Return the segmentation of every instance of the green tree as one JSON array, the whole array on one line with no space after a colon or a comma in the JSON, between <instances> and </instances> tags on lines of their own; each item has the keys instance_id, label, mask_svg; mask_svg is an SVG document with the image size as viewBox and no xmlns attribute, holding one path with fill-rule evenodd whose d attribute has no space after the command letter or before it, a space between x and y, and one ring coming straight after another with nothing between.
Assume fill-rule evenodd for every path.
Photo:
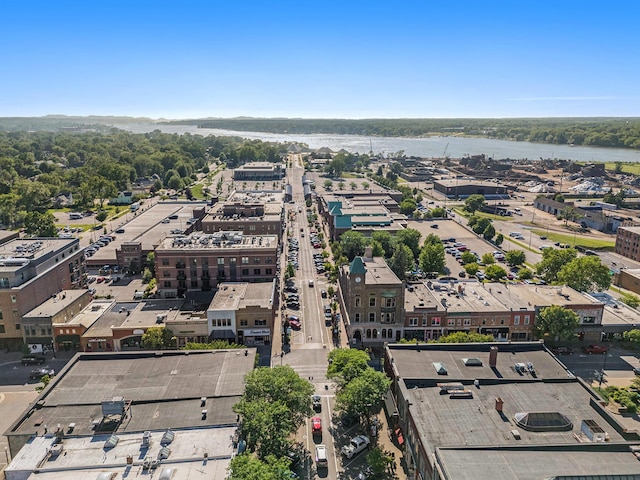
<instances>
[{"instance_id":1,"label":"green tree","mask_svg":"<svg viewBox=\"0 0 640 480\"><path fill-rule=\"evenodd\" d=\"M91 192L92 198L95 198L99 200L100 209L104 208L104 202L109 198L117 196L118 190L114 182L98 175L93 175L88 182L89 192Z\"/></svg>"},{"instance_id":2,"label":"green tree","mask_svg":"<svg viewBox=\"0 0 640 480\"><path fill-rule=\"evenodd\" d=\"M323 182L324 189L328 191L332 189L333 183L333 181L329 179L328 179Z\"/></svg>"},{"instance_id":3,"label":"green tree","mask_svg":"<svg viewBox=\"0 0 640 480\"><path fill-rule=\"evenodd\" d=\"M484 208L485 204L485 197L480 194L475 194L469 196L465 201L465 210L471 213L478 211L480 211Z\"/></svg>"},{"instance_id":4,"label":"green tree","mask_svg":"<svg viewBox=\"0 0 640 480\"><path fill-rule=\"evenodd\" d=\"M295 277L295 273L296 273L294 265L290 262L287 265L285 272L285 279L289 279L290 278Z\"/></svg>"},{"instance_id":5,"label":"green tree","mask_svg":"<svg viewBox=\"0 0 640 480\"><path fill-rule=\"evenodd\" d=\"M568 340L575 337L575 331L579 324L579 316L573 311L558 305L552 305L540 310L537 316L535 327L538 337L548 336L556 341L563 340Z\"/></svg>"},{"instance_id":6,"label":"green tree","mask_svg":"<svg viewBox=\"0 0 640 480\"><path fill-rule=\"evenodd\" d=\"M530 269L526 267L523 267L518 270L518 279L523 280L528 280L533 278L533 273Z\"/></svg>"},{"instance_id":7,"label":"green tree","mask_svg":"<svg viewBox=\"0 0 640 480\"><path fill-rule=\"evenodd\" d=\"M561 268L558 274L557 278L559 282L567 285L580 292L601 291L607 290L611 284L611 277L609 267L601 263L600 257L594 256L585 256L576 258Z\"/></svg>"},{"instance_id":8,"label":"green tree","mask_svg":"<svg viewBox=\"0 0 640 480\"><path fill-rule=\"evenodd\" d=\"M365 181L364 180L361 184L363 189L366 190L368 190L370 186L369 182Z\"/></svg>"},{"instance_id":9,"label":"green tree","mask_svg":"<svg viewBox=\"0 0 640 480\"><path fill-rule=\"evenodd\" d=\"M175 341L173 332L169 329L165 327L149 327L142 336L142 343L145 348L150 349L165 349L175 347Z\"/></svg>"},{"instance_id":10,"label":"green tree","mask_svg":"<svg viewBox=\"0 0 640 480\"><path fill-rule=\"evenodd\" d=\"M490 224L484 229L483 234L484 239L490 241L495 235L496 231L494 226Z\"/></svg>"},{"instance_id":11,"label":"green tree","mask_svg":"<svg viewBox=\"0 0 640 480\"><path fill-rule=\"evenodd\" d=\"M542 260L535 265L537 275L549 284L556 282L558 274L563 266L567 264L577 257L577 251L571 248L567 249L556 249L551 248L542 250Z\"/></svg>"},{"instance_id":12,"label":"green tree","mask_svg":"<svg viewBox=\"0 0 640 480\"><path fill-rule=\"evenodd\" d=\"M362 374L368 368L369 356L365 351L356 349L344 348L336 348L329 353L328 359L329 365L327 369L327 378L338 379L340 385L345 385Z\"/></svg>"},{"instance_id":13,"label":"green tree","mask_svg":"<svg viewBox=\"0 0 640 480\"><path fill-rule=\"evenodd\" d=\"M555 195L554 200L558 202L563 203L565 202L565 196L559 193Z\"/></svg>"},{"instance_id":14,"label":"green tree","mask_svg":"<svg viewBox=\"0 0 640 480\"><path fill-rule=\"evenodd\" d=\"M95 217L98 222L104 222L108 217L108 211L104 210L102 210L98 212Z\"/></svg>"},{"instance_id":15,"label":"green tree","mask_svg":"<svg viewBox=\"0 0 640 480\"><path fill-rule=\"evenodd\" d=\"M414 199L404 199L400 204L400 211L402 214L411 216L416 209L417 205Z\"/></svg>"},{"instance_id":16,"label":"green tree","mask_svg":"<svg viewBox=\"0 0 640 480\"><path fill-rule=\"evenodd\" d=\"M629 342L635 344L636 347L640 347L640 329L634 329L623 332L623 337L624 341Z\"/></svg>"},{"instance_id":17,"label":"green tree","mask_svg":"<svg viewBox=\"0 0 640 480\"><path fill-rule=\"evenodd\" d=\"M492 281L497 281L503 279L508 275L505 269L499 265L494 264L492 265L488 265L485 269L485 274L488 279Z\"/></svg>"},{"instance_id":18,"label":"green tree","mask_svg":"<svg viewBox=\"0 0 640 480\"><path fill-rule=\"evenodd\" d=\"M444 208L440 207L435 207L437 208L433 208L430 212L432 217L435 218L446 218L446 211Z\"/></svg>"},{"instance_id":19,"label":"green tree","mask_svg":"<svg viewBox=\"0 0 640 480\"><path fill-rule=\"evenodd\" d=\"M384 258L390 258L393 254L395 246L395 240L393 236L387 231L381 230L372 232L371 239L380 243L380 244L384 250Z\"/></svg>"},{"instance_id":20,"label":"green tree","mask_svg":"<svg viewBox=\"0 0 640 480\"><path fill-rule=\"evenodd\" d=\"M345 182L344 181L340 181L339 183L338 181L338 189L340 190L344 190L345 184Z\"/></svg>"},{"instance_id":21,"label":"green tree","mask_svg":"<svg viewBox=\"0 0 640 480\"><path fill-rule=\"evenodd\" d=\"M258 368L248 373L245 378L245 391L240 401L234 407L234 411L243 416L243 433L247 441L247 446L249 450L257 452L259 457L264 459L269 455L283 456L289 448L291 440L289 438L304 422L306 417L312 415L311 399L314 389L308 381L304 380L288 365L271 368Z\"/></svg>"},{"instance_id":22,"label":"green tree","mask_svg":"<svg viewBox=\"0 0 640 480\"><path fill-rule=\"evenodd\" d=\"M425 244L422 249L419 256L419 264L423 272L443 272L445 267L445 254L443 245L441 243L437 244Z\"/></svg>"},{"instance_id":23,"label":"green tree","mask_svg":"<svg viewBox=\"0 0 640 480\"><path fill-rule=\"evenodd\" d=\"M481 256L482 263L483 263L486 265L490 265L495 263L495 258L493 254L491 253L486 253Z\"/></svg>"},{"instance_id":24,"label":"green tree","mask_svg":"<svg viewBox=\"0 0 640 480\"><path fill-rule=\"evenodd\" d=\"M351 261L357 256L360 256L364 254L367 243L366 237L362 233L351 230L343 233L340 237L341 252Z\"/></svg>"},{"instance_id":25,"label":"green tree","mask_svg":"<svg viewBox=\"0 0 640 480\"><path fill-rule=\"evenodd\" d=\"M476 234L482 234L491 224L491 220L486 217L480 217L473 215L469 218L468 225Z\"/></svg>"},{"instance_id":26,"label":"green tree","mask_svg":"<svg viewBox=\"0 0 640 480\"><path fill-rule=\"evenodd\" d=\"M290 480L294 478L290 468L291 461L286 457L276 457L270 454L263 461L247 452L234 456L231 461L229 466L227 480Z\"/></svg>"},{"instance_id":27,"label":"green tree","mask_svg":"<svg viewBox=\"0 0 640 480\"><path fill-rule=\"evenodd\" d=\"M467 274L470 276L476 275L479 270L480 270L480 266L476 263L474 262L465 265L464 268Z\"/></svg>"},{"instance_id":28,"label":"green tree","mask_svg":"<svg viewBox=\"0 0 640 480\"><path fill-rule=\"evenodd\" d=\"M372 473L372 477L377 479L386 478L385 475L393 463L394 459L390 452L385 451L379 446L375 446L368 451L366 458L366 463L371 469Z\"/></svg>"},{"instance_id":29,"label":"green tree","mask_svg":"<svg viewBox=\"0 0 640 480\"><path fill-rule=\"evenodd\" d=\"M369 422L369 418L373 411L377 411L381 405L383 397L387 391L391 383L390 379L383 372L378 372L369 367L360 375L352 380L341 388L336 396L338 409L345 412L355 414Z\"/></svg>"},{"instance_id":30,"label":"green tree","mask_svg":"<svg viewBox=\"0 0 640 480\"><path fill-rule=\"evenodd\" d=\"M475 333L476 332L456 332L440 337L434 342L439 343L474 343L493 342L494 338L492 335Z\"/></svg>"},{"instance_id":31,"label":"green tree","mask_svg":"<svg viewBox=\"0 0 640 480\"><path fill-rule=\"evenodd\" d=\"M147 254L146 259L146 263L153 276L155 277L155 252L151 252Z\"/></svg>"},{"instance_id":32,"label":"green tree","mask_svg":"<svg viewBox=\"0 0 640 480\"><path fill-rule=\"evenodd\" d=\"M412 269L415 263L412 250L408 246L401 244L397 244L394 252L389 262L389 266L400 280L405 280L407 270Z\"/></svg>"},{"instance_id":33,"label":"green tree","mask_svg":"<svg viewBox=\"0 0 640 480\"><path fill-rule=\"evenodd\" d=\"M510 250L505 253L505 259L507 264L513 266L518 266L524 264L526 260L526 256L524 251L520 250Z\"/></svg>"},{"instance_id":34,"label":"green tree","mask_svg":"<svg viewBox=\"0 0 640 480\"><path fill-rule=\"evenodd\" d=\"M415 259L420 253L420 242L421 234L418 230L410 228L405 229L401 230L396 234L396 241L405 245L409 247L412 251Z\"/></svg>"},{"instance_id":35,"label":"green tree","mask_svg":"<svg viewBox=\"0 0 640 480\"><path fill-rule=\"evenodd\" d=\"M349 184L349 185L352 190L356 190L357 188L357 184L353 181L352 180Z\"/></svg>"},{"instance_id":36,"label":"green tree","mask_svg":"<svg viewBox=\"0 0 640 480\"><path fill-rule=\"evenodd\" d=\"M36 211L33 211L26 214L24 221L25 229L25 234L41 237L57 237L57 229L55 225L55 217L50 213L40 213Z\"/></svg>"},{"instance_id":37,"label":"green tree","mask_svg":"<svg viewBox=\"0 0 640 480\"><path fill-rule=\"evenodd\" d=\"M627 293L623 293L620 299L621 301L632 308L637 308L640 304L640 299L638 296L631 294Z\"/></svg>"},{"instance_id":38,"label":"green tree","mask_svg":"<svg viewBox=\"0 0 640 480\"><path fill-rule=\"evenodd\" d=\"M500 246L504 241L504 237L502 233L499 233L496 237L494 241L494 243L498 246Z\"/></svg>"},{"instance_id":39,"label":"green tree","mask_svg":"<svg viewBox=\"0 0 640 480\"><path fill-rule=\"evenodd\" d=\"M465 265L472 263L476 263L477 261L476 257L471 251L467 250L463 252L461 256L462 264Z\"/></svg>"}]
</instances>

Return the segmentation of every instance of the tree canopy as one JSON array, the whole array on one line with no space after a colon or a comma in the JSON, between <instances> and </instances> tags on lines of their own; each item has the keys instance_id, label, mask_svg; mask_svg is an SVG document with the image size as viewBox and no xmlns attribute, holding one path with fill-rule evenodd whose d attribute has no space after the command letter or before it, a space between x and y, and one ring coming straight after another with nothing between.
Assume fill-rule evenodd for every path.
<instances>
[{"instance_id":1,"label":"tree canopy","mask_svg":"<svg viewBox=\"0 0 640 480\"><path fill-rule=\"evenodd\" d=\"M245 453L234 456L231 461L229 467L229 473L227 477L228 480L290 480L294 478L290 469L290 465L291 461L285 457L278 457L271 455L267 456L263 461L249 453Z\"/></svg>"},{"instance_id":2,"label":"tree canopy","mask_svg":"<svg viewBox=\"0 0 640 480\"><path fill-rule=\"evenodd\" d=\"M473 332L455 332L450 334L439 337L435 342L438 343L475 343L492 342L495 340L493 336L488 334L481 334Z\"/></svg>"},{"instance_id":3,"label":"tree canopy","mask_svg":"<svg viewBox=\"0 0 640 480\"><path fill-rule=\"evenodd\" d=\"M555 340L568 340L575 337L575 331L579 324L579 317L574 311L558 305L552 305L539 311L536 321L535 327L539 337L549 336Z\"/></svg>"},{"instance_id":4,"label":"tree canopy","mask_svg":"<svg viewBox=\"0 0 640 480\"><path fill-rule=\"evenodd\" d=\"M368 368L369 355L365 352L361 350L348 348L338 348L331 351L328 358L329 364L327 371L327 378L339 378L342 384L346 384L358 376Z\"/></svg>"},{"instance_id":5,"label":"tree canopy","mask_svg":"<svg viewBox=\"0 0 640 480\"><path fill-rule=\"evenodd\" d=\"M566 285L580 292L599 291L603 291L608 289L611 283L611 277L609 267L601 263L600 257L594 256L584 256L575 258L561 268L557 276L558 282Z\"/></svg>"},{"instance_id":6,"label":"tree canopy","mask_svg":"<svg viewBox=\"0 0 640 480\"><path fill-rule=\"evenodd\" d=\"M577 257L577 251L571 248L567 249L559 249L549 248L542 251L542 260L535 265L537 274L548 283L553 283L557 281L557 277L562 267L570 262Z\"/></svg>"}]
</instances>

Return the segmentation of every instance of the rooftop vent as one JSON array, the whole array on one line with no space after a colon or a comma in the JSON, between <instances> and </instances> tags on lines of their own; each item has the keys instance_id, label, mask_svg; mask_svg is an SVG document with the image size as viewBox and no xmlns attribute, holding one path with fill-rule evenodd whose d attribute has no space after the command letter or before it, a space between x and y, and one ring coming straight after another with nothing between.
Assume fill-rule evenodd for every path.
<instances>
[{"instance_id":1,"label":"rooftop vent","mask_svg":"<svg viewBox=\"0 0 640 480\"><path fill-rule=\"evenodd\" d=\"M438 375L447 375L448 373L444 364L445 363L439 362L433 362L433 365Z\"/></svg>"},{"instance_id":2,"label":"rooftop vent","mask_svg":"<svg viewBox=\"0 0 640 480\"><path fill-rule=\"evenodd\" d=\"M159 476L159 480L171 480L173 477L176 471L176 469L172 467L165 467L167 468L163 468Z\"/></svg>"},{"instance_id":3,"label":"rooftop vent","mask_svg":"<svg viewBox=\"0 0 640 480\"><path fill-rule=\"evenodd\" d=\"M163 446L167 445L171 443L175 437L175 433L171 430L166 430L163 435L160 443Z\"/></svg>"},{"instance_id":4,"label":"rooftop vent","mask_svg":"<svg viewBox=\"0 0 640 480\"><path fill-rule=\"evenodd\" d=\"M107 441L105 443L103 447L105 449L110 449L115 447L119 441L119 437L115 435L111 435Z\"/></svg>"},{"instance_id":5,"label":"rooftop vent","mask_svg":"<svg viewBox=\"0 0 640 480\"><path fill-rule=\"evenodd\" d=\"M542 432L561 431L567 431L571 430L573 426L571 421L565 416L557 412L519 412L514 415L514 419L518 425L528 431Z\"/></svg>"},{"instance_id":6,"label":"rooftop vent","mask_svg":"<svg viewBox=\"0 0 640 480\"><path fill-rule=\"evenodd\" d=\"M158 454L158 459L160 460L167 459L169 456L171 452L171 451L168 447L165 447L161 448Z\"/></svg>"},{"instance_id":7,"label":"rooftop vent","mask_svg":"<svg viewBox=\"0 0 640 480\"><path fill-rule=\"evenodd\" d=\"M145 447L149 447L151 444L151 431L145 431L143 434L142 442L142 446Z\"/></svg>"},{"instance_id":8,"label":"rooftop vent","mask_svg":"<svg viewBox=\"0 0 640 480\"><path fill-rule=\"evenodd\" d=\"M100 472L96 478L96 480L112 480L116 478L117 477L117 473L113 472Z\"/></svg>"},{"instance_id":9,"label":"rooftop vent","mask_svg":"<svg viewBox=\"0 0 640 480\"><path fill-rule=\"evenodd\" d=\"M476 358L462 358L463 362L465 366L481 366L484 364L483 363L480 359Z\"/></svg>"}]
</instances>

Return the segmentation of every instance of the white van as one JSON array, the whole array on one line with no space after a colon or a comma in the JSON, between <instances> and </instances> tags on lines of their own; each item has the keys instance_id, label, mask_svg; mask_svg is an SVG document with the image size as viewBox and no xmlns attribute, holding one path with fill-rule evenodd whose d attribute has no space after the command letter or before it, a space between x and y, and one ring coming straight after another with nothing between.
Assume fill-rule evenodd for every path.
<instances>
[{"instance_id":1,"label":"white van","mask_svg":"<svg viewBox=\"0 0 640 480\"><path fill-rule=\"evenodd\" d=\"M78 212L70 212L69 215L69 219L72 220L82 219L83 218L83 214Z\"/></svg>"},{"instance_id":2,"label":"white van","mask_svg":"<svg viewBox=\"0 0 640 480\"><path fill-rule=\"evenodd\" d=\"M310 287L314 287L314 280L310 279L308 283L309 288Z\"/></svg>"},{"instance_id":3,"label":"white van","mask_svg":"<svg viewBox=\"0 0 640 480\"><path fill-rule=\"evenodd\" d=\"M325 445L320 444L316 446L315 452L315 456L316 466L319 468L327 468L328 466L327 449Z\"/></svg>"}]
</instances>

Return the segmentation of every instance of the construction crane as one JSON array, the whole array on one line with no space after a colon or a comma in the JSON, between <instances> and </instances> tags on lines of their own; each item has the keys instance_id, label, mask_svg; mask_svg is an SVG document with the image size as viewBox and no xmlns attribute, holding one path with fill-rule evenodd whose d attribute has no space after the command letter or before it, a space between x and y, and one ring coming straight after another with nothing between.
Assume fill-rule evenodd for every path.
<instances>
[{"instance_id":1,"label":"construction crane","mask_svg":"<svg viewBox=\"0 0 640 480\"><path fill-rule=\"evenodd\" d=\"M446 145L442 155L442 156L443 161L446 157L446 153L449 145L449 141Z\"/></svg>"}]
</instances>

